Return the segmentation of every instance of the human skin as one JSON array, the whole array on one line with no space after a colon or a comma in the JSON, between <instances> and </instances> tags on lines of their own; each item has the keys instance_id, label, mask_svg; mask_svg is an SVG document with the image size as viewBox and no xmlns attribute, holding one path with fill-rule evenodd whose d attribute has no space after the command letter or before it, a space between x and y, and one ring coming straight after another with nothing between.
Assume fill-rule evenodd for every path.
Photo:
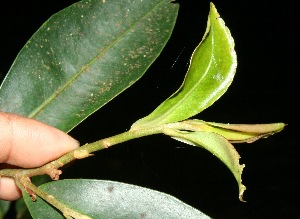
<instances>
[{"instance_id":1,"label":"human skin","mask_svg":"<svg viewBox=\"0 0 300 219\"><path fill-rule=\"evenodd\" d=\"M33 119L26 118L15 114L0 112L0 169L11 165L23 168L31 168L38 167L42 165L58 158L64 154L79 147L79 143L69 135L55 128ZM0 199L5 200L15 200L21 197L21 193L12 179L0 176Z\"/></svg>"}]
</instances>

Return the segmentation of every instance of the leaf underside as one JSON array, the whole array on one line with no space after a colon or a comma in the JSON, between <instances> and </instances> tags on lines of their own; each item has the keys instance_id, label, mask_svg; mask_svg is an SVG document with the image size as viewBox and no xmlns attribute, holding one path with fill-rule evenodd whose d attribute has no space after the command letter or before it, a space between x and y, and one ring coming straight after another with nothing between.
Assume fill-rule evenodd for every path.
<instances>
[{"instance_id":1,"label":"leaf underside","mask_svg":"<svg viewBox=\"0 0 300 219\"><path fill-rule=\"evenodd\" d=\"M169 195L156 191L133 185L110 181L77 179L75 180L62 180L45 184L39 187L62 202L67 204L67 206L93 218L118 219L134 219L147 218L156 219L166 218L207 219L209 217L192 207ZM33 218L40 218L55 219L64 218L60 213L51 206L39 198L33 203L31 199L25 192L24 197Z\"/></svg>"},{"instance_id":2,"label":"leaf underside","mask_svg":"<svg viewBox=\"0 0 300 219\"><path fill-rule=\"evenodd\" d=\"M212 132L203 131L195 132L188 132L175 130L167 130L165 134L169 135L175 139L183 142L189 144L196 146L200 146L207 150L214 155L219 159L228 167L235 177L239 187L239 199L243 202L243 194L246 188L242 183L242 179L241 177L243 169L245 165L240 165L239 162L240 156L233 146L230 142L220 135Z\"/></svg>"},{"instance_id":3,"label":"leaf underside","mask_svg":"<svg viewBox=\"0 0 300 219\"><path fill-rule=\"evenodd\" d=\"M0 88L0 111L10 112L36 119L67 132L69 131L87 117L138 80L158 56L171 35L177 17L178 5L167 0L155 0L143 1L125 0L111 1L87 0L76 3L54 15L46 22L42 26L25 45L18 55Z\"/></svg>"}]
</instances>

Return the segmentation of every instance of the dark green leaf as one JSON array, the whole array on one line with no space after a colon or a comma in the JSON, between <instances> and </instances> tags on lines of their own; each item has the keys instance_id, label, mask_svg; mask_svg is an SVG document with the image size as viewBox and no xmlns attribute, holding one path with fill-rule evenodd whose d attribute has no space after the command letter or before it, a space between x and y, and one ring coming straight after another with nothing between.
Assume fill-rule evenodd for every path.
<instances>
[{"instance_id":1,"label":"dark green leaf","mask_svg":"<svg viewBox=\"0 0 300 219\"><path fill-rule=\"evenodd\" d=\"M22 199L17 200L15 205L16 217L17 219L21 218L19 219L32 219L32 218L30 214L26 204L24 200L24 198L20 198Z\"/></svg>"},{"instance_id":2,"label":"dark green leaf","mask_svg":"<svg viewBox=\"0 0 300 219\"><path fill-rule=\"evenodd\" d=\"M3 219L5 215L9 209L11 203L10 201L6 201L0 200L0 219Z\"/></svg>"},{"instance_id":3,"label":"dark green leaf","mask_svg":"<svg viewBox=\"0 0 300 219\"><path fill-rule=\"evenodd\" d=\"M211 105L224 94L231 83L233 79L237 65L236 54L234 50L234 41L230 34L229 29L225 26L224 22L220 17L214 5L211 2L211 8L208 20L207 29L201 42L192 55L190 66L186 76L184 82L177 92L175 93L158 107L156 110L146 117L136 122L132 127L132 129L137 129L144 126L150 126L164 124L184 120L199 113Z\"/></svg>"},{"instance_id":4,"label":"dark green leaf","mask_svg":"<svg viewBox=\"0 0 300 219\"><path fill-rule=\"evenodd\" d=\"M239 164L240 157L233 145L228 142L225 138L218 134L212 132L202 131L191 132L181 131L170 129L166 129L165 134L166 134L182 142L196 146L200 146L204 148L210 152L218 158L228 167L235 177L238 183L239 189L239 199L243 202L243 194L246 188L242 183L242 179L241 177L244 166Z\"/></svg>"},{"instance_id":5,"label":"dark green leaf","mask_svg":"<svg viewBox=\"0 0 300 219\"><path fill-rule=\"evenodd\" d=\"M210 218L192 207L169 195L156 191L132 185L117 182L98 180L89 180L79 179L77 180L64 180L48 183L39 187L41 188L56 198L64 203L69 207L89 216L93 218L102 219L135 219L146 218L153 219L170 218L179 219L199 219ZM27 194L24 194L26 202L33 217L34 218L39 218L56 219L63 218L63 216L49 205L39 198L34 203Z\"/></svg>"},{"instance_id":6,"label":"dark green leaf","mask_svg":"<svg viewBox=\"0 0 300 219\"><path fill-rule=\"evenodd\" d=\"M151 0L143 1L129 0L107 1L93 0L85 0L74 4L51 17L33 36L19 53L4 81L0 88L0 111L11 112L37 119L62 130L67 132L91 114L138 80L158 56L171 35L177 15L178 5L167 0Z\"/></svg>"}]
</instances>

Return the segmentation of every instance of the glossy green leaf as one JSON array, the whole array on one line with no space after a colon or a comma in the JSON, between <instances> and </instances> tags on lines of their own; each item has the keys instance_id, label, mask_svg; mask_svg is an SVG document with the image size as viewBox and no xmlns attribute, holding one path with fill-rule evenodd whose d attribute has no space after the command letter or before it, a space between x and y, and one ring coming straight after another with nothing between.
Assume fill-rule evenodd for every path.
<instances>
[{"instance_id":1,"label":"glossy green leaf","mask_svg":"<svg viewBox=\"0 0 300 219\"><path fill-rule=\"evenodd\" d=\"M5 215L9 209L11 203L10 201L6 201L0 200L0 219L3 219Z\"/></svg>"},{"instance_id":2,"label":"glossy green leaf","mask_svg":"<svg viewBox=\"0 0 300 219\"><path fill-rule=\"evenodd\" d=\"M235 149L231 143L222 136L218 134L211 132L202 131L196 132L191 132L181 131L170 129L166 129L165 134L166 134L182 142L197 146L201 146L210 152L218 158L228 167L235 177L239 187L239 199L243 202L243 194L246 188L242 183L241 177L244 166L239 164L240 157Z\"/></svg>"},{"instance_id":3,"label":"glossy green leaf","mask_svg":"<svg viewBox=\"0 0 300 219\"><path fill-rule=\"evenodd\" d=\"M250 143L257 140L261 138L265 138L276 133L280 131L285 127L284 123L259 124L227 124L208 122L203 121L194 119L195 120L190 120L184 121L184 124L187 124L191 130L196 131L202 131L213 132L218 134L222 136L231 142L237 143L241 143L245 142Z\"/></svg>"},{"instance_id":4,"label":"glossy green leaf","mask_svg":"<svg viewBox=\"0 0 300 219\"><path fill-rule=\"evenodd\" d=\"M221 18L212 2L206 32L201 42L194 52L191 59L189 69L185 78L184 82L177 92L176 92L149 115L133 124L132 129L136 129L145 126L150 126L175 122L187 119L199 113L211 105L224 94L231 83L233 79L237 65L236 54L234 50L234 42L229 30Z\"/></svg>"},{"instance_id":5,"label":"glossy green leaf","mask_svg":"<svg viewBox=\"0 0 300 219\"><path fill-rule=\"evenodd\" d=\"M62 130L67 132L91 114L138 80L158 56L171 35L177 17L178 5L168 0L151 0L143 1L129 0L107 1L93 0L85 0L74 4L51 17L30 39L18 55L0 88L0 111L11 112L37 119Z\"/></svg>"},{"instance_id":6,"label":"glossy green leaf","mask_svg":"<svg viewBox=\"0 0 300 219\"><path fill-rule=\"evenodd\" d=\"M209 217L192 207L169 195L156 191L133 185L111 181L78 179L76 180L62 180L45 184L39 187L64 203L69 207L93 218L102 219L135 219L146 218L153 219L170 218L193 219L205 219ZM26 202L33 217L36 218L58 219L63 217L60 213L45 202L39 198L34 203L27 194L24 194Z\"/></svg>"}]
</instances>

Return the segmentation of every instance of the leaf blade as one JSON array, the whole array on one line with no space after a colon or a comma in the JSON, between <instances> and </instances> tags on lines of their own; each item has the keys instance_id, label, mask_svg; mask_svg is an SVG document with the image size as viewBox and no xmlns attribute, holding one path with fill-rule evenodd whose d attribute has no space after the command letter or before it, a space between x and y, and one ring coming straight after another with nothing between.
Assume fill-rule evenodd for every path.
<instances>
[{"instance_id":1,"label":"leaf blade","mask_svg":"<svg viewBox=\"0 0 300 219\"><path fill-rule=\"evenodd\" d=\"M48 124L67 132L87 117L139 79L160 53L171 35L177 15L178 5L171 3L167 0L154 0L142 2L133 0L107 1L90 0L76 3L54 15L37 31L20 52L0 88L0 111L11 112L37 119Z\"/></svg>"},{"instance_id":2,"label":"leaf blade","mask_svg":"<svg viewBox=\"0 0 300 219\"><path fill-rule=\"evenodd\" d=\"M202 40L193 53L188 71L183 84L176 92L159 106L149 115L139 120L133 124L132 129L136 129L145 126L160 125L184 120L199 113L211 105L224 94L231 83L233 79L237 65L236 56L234 49L234 42L229 30L225 25L224 21L220 17L214 5L211 2L211 8L206 31Z\"/></svg>"},{"instance_id":3,"label":"leaf blade","mask_svg":"<svg viewBox=\"0 0 300 219\"><path fill-rule=\"evenodd\" d=\"M75 180L62 180L45 184L39 187L42 189L64 203L67 203L68 206L94 218L140 218L144 217L149 218L201 218L203 219L210 218L192 207L185 204L172 196L159 192L141 187L118 182L99 180L93 180L77 179ZM25 200L31 213L34 218L63 218L63 216L54 209L39 198L33 203L27 194L24 194Z\"/></svg>"}]
</instances>

